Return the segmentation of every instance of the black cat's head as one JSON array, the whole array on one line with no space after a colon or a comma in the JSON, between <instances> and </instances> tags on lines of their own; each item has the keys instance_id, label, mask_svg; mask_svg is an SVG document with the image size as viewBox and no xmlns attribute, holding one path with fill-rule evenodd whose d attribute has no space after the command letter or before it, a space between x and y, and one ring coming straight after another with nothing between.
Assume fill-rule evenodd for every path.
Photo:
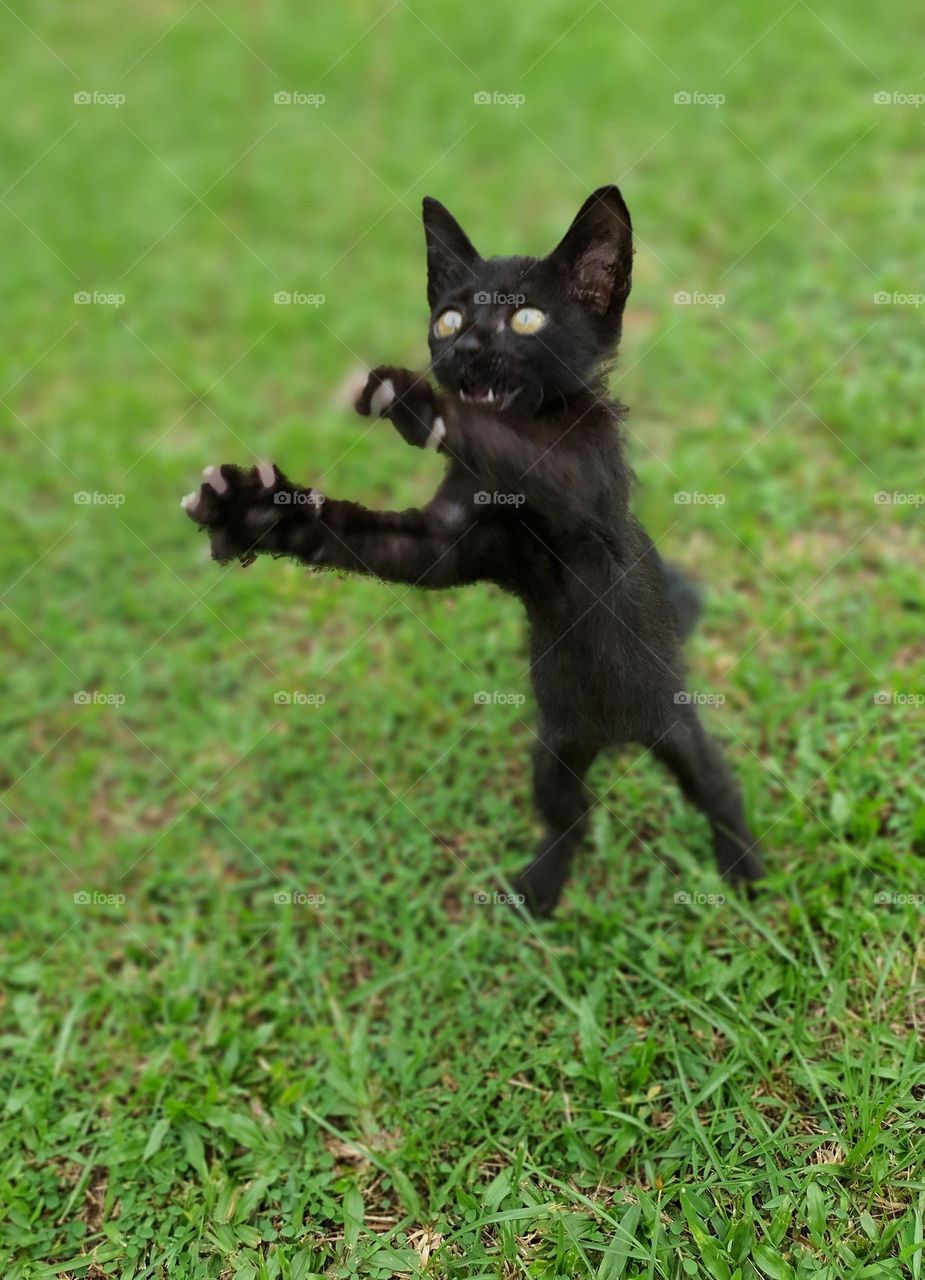
<instances>
[{"instance_id":1,"label":"black cat's head","mask_svg":"<svg viewBox=\"0 0 925 1280\"><path fill-rule=\"evenodd\" d=\"M427 196L423 203L431 319L429 341L434 374L446 390L530 415L561 405L588 389L598 390L602 365L613 356L620 338L623 310L631 288L632 231L629 213L617 186L600 187L585 201L559 245L545 257L482 258L456 220L441 203Z\"/></svg>"}]
</instances>

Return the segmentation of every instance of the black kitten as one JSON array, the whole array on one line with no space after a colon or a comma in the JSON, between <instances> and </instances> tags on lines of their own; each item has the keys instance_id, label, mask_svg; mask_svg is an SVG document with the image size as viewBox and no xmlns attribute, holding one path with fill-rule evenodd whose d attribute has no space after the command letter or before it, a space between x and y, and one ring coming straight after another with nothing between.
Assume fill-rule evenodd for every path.
<instances>
[{"instance_id":1,"label":"black kitten","mask_svg":"<svg viewBox=\"0 0 925 1280\"><path fill-rule=\"evenodd\" d=\"M720 872L730 880L754 881L763 874L758 846L745 821L740 794L716 743L706 734L685 689L680 639L696 615L696 595L683 576L664 567L653 544L629 511L630 474L623 458L619 426L625 410L606 398L605 371L616 350L631 282L632 236L630 216L617 187L607 185L588 197L561 243L546 258L481 258L455 219L435 199L424 199L432 370L442 390L436 392L425 375L386 366L372 372L356 406L360 413L387 417L410 445L436 449L447 458L446 476L426 507L399 512L376 512L293 485L274 466L208 468L201 488L182 502L189 516L209 531L214 559L221 561L267 553L422 587L441 588L491 581L521 598L530 620L531 672L541 719L534 796L547 828L534 859L516 880L517 890L537 914L554 909L587 823L591 801L583 777L602 747L629 742L642 743L673 771L686 795L710 820Z\"/></svg>"}]
</instances>

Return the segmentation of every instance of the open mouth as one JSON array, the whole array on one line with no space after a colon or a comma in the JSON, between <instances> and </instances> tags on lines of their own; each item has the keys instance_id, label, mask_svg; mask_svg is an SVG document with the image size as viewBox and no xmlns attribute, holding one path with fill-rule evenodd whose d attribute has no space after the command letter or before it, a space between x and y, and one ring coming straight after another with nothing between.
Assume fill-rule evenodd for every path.
<instances>
[{"instance_id":1,"label":"open mouth","mask_svg":"<svg viewBox=\"0 0 925 1280\"><path fill-rule=\"evenodd\" d=\"M460 388L459 393L462 400L479 404L489 404L496 405L502 409L507 409L519 393L520 388L500 388L464 383Z\"/></svg>"}]
</instances>

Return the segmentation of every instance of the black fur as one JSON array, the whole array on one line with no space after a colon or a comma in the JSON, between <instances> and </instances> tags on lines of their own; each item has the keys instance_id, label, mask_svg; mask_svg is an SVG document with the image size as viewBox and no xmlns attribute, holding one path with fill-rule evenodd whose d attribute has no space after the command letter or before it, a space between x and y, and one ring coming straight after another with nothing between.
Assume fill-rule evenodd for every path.
<instances>
[{"instance_id":1,"label":"black fur","mask_svg":"<svg viewBox=\"0 0 925 1280\"><path fill-rule=\"evenodd\" d=\"M186 502L189 516L209 530L215 559L249 558L264 552L422 587L441 588L491 581L522 599L530 624L531 674L540 715L535 794L546 829L534 859L515 882L532 910L543 915L554 908L586 826L591 801L583 777L602 747L629 742L643 743L674 772L685 794L710 820L720 872L730 880L754 881L763 873L758 848L744 818L739 792L718 747L701 726L696 707L686 696L680 643L700 609L698 592L681 573L663 565L655 547L629 510L631 476L623 457L620 428L624 408L606 398L605 374L616 350L631 282L632 234L629 214L618 189L609 185L590 195L557 248L545 258L482 258L447 209L432 199L425 200L431 366L440 391L422 374L384 366L372 372L356 407L363 415L380 409L410 445L437 447L447 460L446 476L425 508L382 513L294 486L277 471L226 467ZM524 306L542 310L547 320L538 333L515 333L510 318ZM434 322L450 308L460 314L458 331L439 337Z\"/></svg>"}]
</instances>

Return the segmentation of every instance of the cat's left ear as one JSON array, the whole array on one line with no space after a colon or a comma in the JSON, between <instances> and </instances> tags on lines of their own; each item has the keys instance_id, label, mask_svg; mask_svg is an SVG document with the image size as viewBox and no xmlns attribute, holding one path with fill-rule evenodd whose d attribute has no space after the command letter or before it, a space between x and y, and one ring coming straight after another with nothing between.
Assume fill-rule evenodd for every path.
<instances>
[{"instance_id":1,"label":"cat's left ear","mask_svg":"<svg viewBox=\"0 0 925 1280\"><path fill-rule=\"evenodd\" d=\"M427 245L428 302L432 308L451 284L472 274L477 264L481 262L480 256L457 221L445 206L431 196L423 199L423 220Z\"/></svg>"},{"instance_id":2,"label":"cat's left ear","mask_svg":"<svg viewBox=\"0 0 925 1280\"><path fill-rule=\"evenodd\" d=\"M548 260L562 265L567 273L573 293L601 317L620 312L630 292L633 253L630 215L618 187L613 184L595 190L583 204L563 239L549 256Z\"/></svg>"}]
</instances>

